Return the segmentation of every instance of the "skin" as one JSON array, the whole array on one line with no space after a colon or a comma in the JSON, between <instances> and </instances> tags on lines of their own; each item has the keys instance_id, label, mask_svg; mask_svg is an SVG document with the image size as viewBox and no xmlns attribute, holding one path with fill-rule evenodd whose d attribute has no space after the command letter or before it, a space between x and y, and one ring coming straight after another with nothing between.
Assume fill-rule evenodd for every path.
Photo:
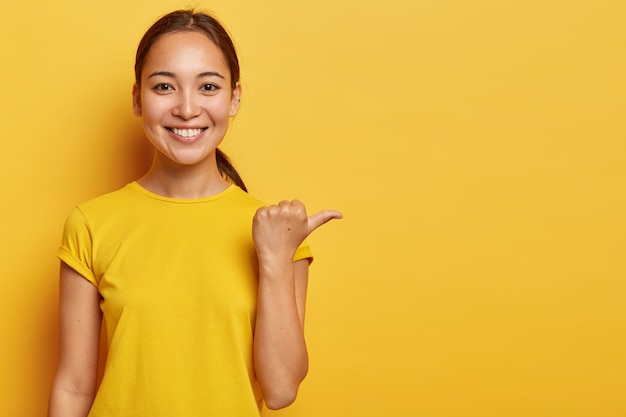
<instances>
[{"instance_id":1,"label":"skin","mask_svg":"<svg viewBox=\"0 0 626 417\"><path fill-rule=\"evenodd\" d=\"M154 44L147 57L139 86L133 86L133 112L142 119L146 135L156 150L150 171L137 182L152 192L173 198L196 198L209 196L224 191L230 184L219 175L214 152L225 136L231 118L237 114L241 95L240 84L232 89L229 70L222 53L205 35L197 32L178 32L165 35ZM283 408L294 401L300 384L308 371L308 357L303 333L308 272L308 260L293 262L293 255L300 244L315 229L332 219L342 218L339 212L326 210L308 217L304 204L295 200L260 208L253 218L253 237L259 261L259 284L254 345L255 370L267 407L273 409ZM50 398L48 417L83 417L87 415L95 397L101 317L99 291L78 273L63 263L60 272L60 350L59 363ZM175 129L201 129L190 136Z\"/></svg>"},{"instance_id":2,"label":"skin","mask_svg":"<svg viewBox=\"0 0 626 417\"><path fill-rule=\"evenodd\" d=\"M138 181L144 187L158 194L181 198L196 198L216 194L226 189L230 184L219 174L214 154L225 135L231 118L237 114L241 95L241 88L239 84L233 89L227 64L220 49L203 34L196 32L179 32L166 35L156 42L148 53L141 76L141 85L133 88L133 101L134 113L142 118L145 134L156 150L152 166L148 173ZM173 128L187 129L192 128L204 129L200 134L189 137L183 137L173 132Z\"/></svg>"}]
</instances>

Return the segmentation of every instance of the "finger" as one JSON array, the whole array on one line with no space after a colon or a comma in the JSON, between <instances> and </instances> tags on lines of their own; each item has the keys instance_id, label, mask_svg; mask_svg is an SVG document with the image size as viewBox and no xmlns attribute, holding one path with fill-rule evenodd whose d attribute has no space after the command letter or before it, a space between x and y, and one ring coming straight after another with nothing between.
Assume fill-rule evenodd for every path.
<instances>
[{"instance_id":1,"label":"finger","mask_svg":"<svg viewBox=\"0 0 626 417\"><path fill-rule=\"evenodd\" d=\"M306 209L304 205L301 201L297 200L292 200L290 203L289 202L292 214L296 215L298 218L305 219L308 217L307 214Z\"/></svg>"},{"instance_id":2,"label":"finger","mask_svg":"<svg viewBox=\"0 0 626 417\"><path fill-rule=\"evenodd\" d=\"M324 210L309 217L308 222L308 228L310 233L322 225L333 219L340 219L343 217L341 213L337 211L333 210Z\"/></svg>"}]
</instances>

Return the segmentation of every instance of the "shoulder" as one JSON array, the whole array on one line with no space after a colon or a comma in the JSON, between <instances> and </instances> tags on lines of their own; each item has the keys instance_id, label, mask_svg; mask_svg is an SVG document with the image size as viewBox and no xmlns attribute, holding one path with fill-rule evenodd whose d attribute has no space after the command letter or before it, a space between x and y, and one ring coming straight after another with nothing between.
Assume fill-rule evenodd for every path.
<instances>
[{"instance_id":1,"label":"shoulder","mask_svg":"<svg viewBox=\"0 0 626 417\"><path fill-rule=\"evenodd\" d=\"M132 198L136 192L133 191L133 182L119 189L82 202L76 205L79 210L89 212L104 207L108 207L122 204Z\"/></svg>"},{"instance_id":2,"label":"shoulder","mask_svg":"<svg viewBox=\"0 0 626 417\"><path fill-rule=\"evenodd\" d=\"M243 205L258 208L267 205L266 203L260 200L247 192L244 191L237 186L233 185L231 191L232 201Z\"/></svg>"},{"instance_id":3,"label":"shoulder","mask_svg":"<svg viewBox=\"0 0 626 417\"><path fill-rule=\"evenodd\" d=\"M130 184L119 189L82 202L75 205L68 215L66 222L75 224L82 223L90 224L93 222L97 223L103 218L109 217L113 213L122 213L127 212L126 208L133 206L133 192Z\"/></svg>"}]
</instances>

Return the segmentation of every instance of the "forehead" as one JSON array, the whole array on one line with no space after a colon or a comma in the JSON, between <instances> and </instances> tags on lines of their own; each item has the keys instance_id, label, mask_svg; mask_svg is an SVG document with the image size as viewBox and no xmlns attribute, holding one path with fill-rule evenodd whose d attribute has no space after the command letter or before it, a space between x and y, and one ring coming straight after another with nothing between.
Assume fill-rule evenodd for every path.
<instances>
[{"instance_id":1,"label":"forehead","mask_svg":"<svg viewBox=\"0 0 626 417\"><path fill-rule=\"evenodd\" d=\"M142 77L156 71L167 71L182 75L188 73L197 74L208 71L216 71L229 78L230 72L223 53L218 46L203 33L194 31L168 33L162 36L153 44L148 53L145 60Z\"/></svg>"}]
</instances>

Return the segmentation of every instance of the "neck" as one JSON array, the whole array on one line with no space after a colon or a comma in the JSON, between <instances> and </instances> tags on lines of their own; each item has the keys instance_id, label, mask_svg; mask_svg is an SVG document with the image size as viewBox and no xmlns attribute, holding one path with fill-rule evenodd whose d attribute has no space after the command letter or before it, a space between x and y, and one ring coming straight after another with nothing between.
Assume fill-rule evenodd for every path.
<instances>
[{"instance_id":1,"label":"neck","mask_svg":"<svg viewBox=\"0 0 626 417\"><path fill-rule=\"evenodd\" d=\"M223 191L229 187L230 183L221 176L215 162L209 164L187 165L178 165L171 163L165 163L155 154L151 167L147 173L137 181L141 186L156 194L172 198L191 199L201 198L215 195Z\"/></svg>"}]
</instances>

